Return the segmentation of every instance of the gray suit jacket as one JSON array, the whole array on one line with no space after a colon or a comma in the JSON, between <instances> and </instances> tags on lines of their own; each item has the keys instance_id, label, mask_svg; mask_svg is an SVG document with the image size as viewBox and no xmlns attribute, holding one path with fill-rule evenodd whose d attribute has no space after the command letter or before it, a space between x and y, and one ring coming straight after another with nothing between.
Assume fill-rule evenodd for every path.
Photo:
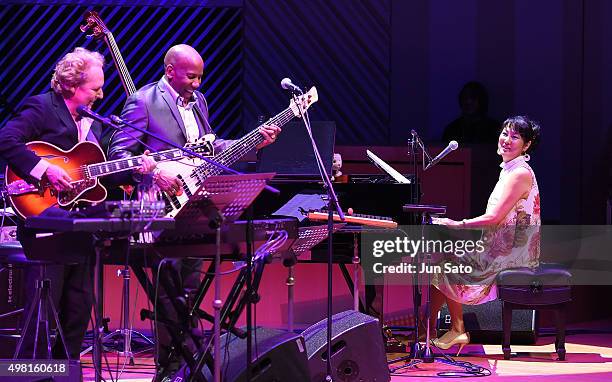
<instances>
[{"instance_id":1,"label":"gray suit jacket","mask_svg":"<svg viewBox=\"0 0 612 382\"><path fill-rule=\"evenodd\" d=\"M163 83L159 81L145 86L128 98L121 115L122 119L133 124L138 127L182 146L186 143L186 130L175 101ZM114 133L109 146L108 155L110 159L118 159L142 154L148 147L153 153L170 148L167 144L136 130L126 127ZM205 134L213 133L208 121L208 108L204 95L196 90L197 101L194 110L201 137ZM214 146L216 155L231 144L231 140L216 139Z\"/></svg>"}]
</instances>

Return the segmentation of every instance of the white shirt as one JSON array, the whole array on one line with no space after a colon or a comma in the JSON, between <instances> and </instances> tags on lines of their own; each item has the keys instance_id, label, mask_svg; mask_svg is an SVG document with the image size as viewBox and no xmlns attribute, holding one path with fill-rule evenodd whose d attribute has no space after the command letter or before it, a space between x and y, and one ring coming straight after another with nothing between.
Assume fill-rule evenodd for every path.
<instances>
[{"instance_id":1,"label":"white shirt","mask_svg":"<svg viewBox=\"0 0 612 382\"><path fill-rule=\"evenodd\" d=\"M171 87L164 76L161 81L167 89L167 90L175 101L180 115L185 127L186 133L186 138L187 142L195 142L200 136L200 131L197 122L194 109L193 109L197 101L197 97L195 93L193 95L192 100L190 100L186 106L183 106L184 98L179 95L174 88Z\"/></svg>"},{"instance_id":2,"label":"white shirt","mask_svg":"<svg viewBox=\"0 0 612 382\"><path fill-rule=\"evenodd\" d=\"M91 118L82 118L78 121L76 121L77 128L78 132L78 142L81 142L86 141L92 125L93 121Z\"/></svg>"}]
</instances>

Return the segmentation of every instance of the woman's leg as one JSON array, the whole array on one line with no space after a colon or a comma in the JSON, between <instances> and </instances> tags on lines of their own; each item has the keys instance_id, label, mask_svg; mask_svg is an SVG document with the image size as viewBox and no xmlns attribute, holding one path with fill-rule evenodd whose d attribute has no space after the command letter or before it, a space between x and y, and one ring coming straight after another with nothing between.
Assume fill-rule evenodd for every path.
<instances>
[{"instance_id":1,"label":"woman's leg","mask_svg":"<svg viewBox=\"0 0 612 382\"><path fill-rule=\"evenodd\" d=\"M430 286L429 292L430 294L430 314L429 318L430 326L430 331L434 334L436 326L438 313L443 305L447 299L445 295L437 288L434 286Z\"/></svg>"},{"instance_id":2,"label":"woman's leg","mask_svg":"<svg viewBox=\"0 0 612 382\"><path fill-rule=\"evenodd\" d=\"M451 341L461 334L465 333L465 328L463 318L463 307L461 303L446 297L446 302L449 309L449 313L451 318L451 325L450 330L438 339L442 343L447 343Z\"/></svg>"},{"instance_id":3,"label":"woman's leg","mask_svg":"<svg viewBox=\"0 0 612 382\"><path fill-rule=\"evenodd\" d=\"M459 334L465 332L465 329L463 317L463 309L461 303L448 298L446 300L451 318L451 330Z\"/></svg>"}]
</instances>

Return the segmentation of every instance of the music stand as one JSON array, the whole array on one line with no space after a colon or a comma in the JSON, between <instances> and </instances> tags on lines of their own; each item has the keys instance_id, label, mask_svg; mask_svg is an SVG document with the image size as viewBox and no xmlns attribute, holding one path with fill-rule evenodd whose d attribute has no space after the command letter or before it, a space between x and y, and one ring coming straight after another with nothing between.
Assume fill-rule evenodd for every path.
<instances>
[{"instance_id":1,"label":"music stand","mask_svg":"<svg viewBox=\"0 0 612 382\"><path fill-rule=\"evenodd\" d=\"M200 231L204 222L211 229L216 231L215 278L215 290L212 306L214 310L213 339L214 355L220 355L220 342L221 318L220 311L223 305L221 298L221 276L220 272L221 248L221 225L236 220L254 200L264 188L266 184L275 174L271 173L261 173L259 174L231 175L212 176L206 179L185 205L176 215L177 229L180 233L194 232L194 228ZM192 375L200 372L206 360L204 353L199 358L195 365L189 365L191 372L190 376L185 376L188 381ZM220 356L214 356L214 364L213 377L215 382L220 382ZM252 360L247 356L247 368ZM251 259L247 259L250 265ZM251 334L247 331L247 337ZM251 277L250 273L247 278Z\"/></svg>"},{"instance_id":2,"label":"music stand","mask_svg":"<svg viewBox=\"0 0 612 382\"><path fill-rule=\"evenodd\" d=\"M217 213L223 215L223 222L229 222L238 219L247 207L251 205L254 200L264 188L269 180L274 177L275 173L257 173L259 174L223 175L211 176L204 181L175 216L177 233L201 232L202 226L209 226L212 230L217 229L210 226L210 222L215 220ZM173 233L166 230L161 237Z\"/></svg>"}]
</instances>

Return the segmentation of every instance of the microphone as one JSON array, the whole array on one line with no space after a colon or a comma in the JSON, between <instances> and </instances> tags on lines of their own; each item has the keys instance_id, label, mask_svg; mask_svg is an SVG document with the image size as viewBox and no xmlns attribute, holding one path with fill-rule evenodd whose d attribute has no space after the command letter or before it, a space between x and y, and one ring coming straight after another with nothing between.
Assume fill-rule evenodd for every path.
<instances>
[{"instance_id":1,"label":"microphone","mask_svg":"<svg viewBox=\"0 0 612 382\"><path fill-rule=\"evenodd\" d=\"M100 122L105 125L114 125L112 121L108 118L102 116L83 105L77 107L77 112L80 116L85 117L91 118L95 120Z\"/></svg>"},{"instance_id":2,"label":"microphone","mask_svg":"<svg viewBox=\"0 0 612 382\"><path fill-rule=\"evenodd\" d=\"M453 140L451 141L450 141L446 148L435 157L430 162L425 168L424 170L426 170L431 167L437 163L451 152L457 149L458 145L457 141Z\"/></svg>"},{"instance_id":3,"label":"microphone","mask_svg":"<svg viewBox=\"0 0 612 382\"><path fill-rule=\"evenodd\" d=\"M109 117L112 122L117 125L122 125L127 123L122 119L119 117L115 115L110 115L110 117Z\"/></svg>"},{"instance_id":4,"label":"microphone","mask_svg":"<svg viewBox=\"0 0 612 382\"><path fill-rule=\"evenodd\" d=\"M303 94L303 92L299 87L292 83L291 79L287 78L283 78L281 81L281 87L286 90L290 90L291 91L299 94Z\"/></svg>"}]
</instances>

